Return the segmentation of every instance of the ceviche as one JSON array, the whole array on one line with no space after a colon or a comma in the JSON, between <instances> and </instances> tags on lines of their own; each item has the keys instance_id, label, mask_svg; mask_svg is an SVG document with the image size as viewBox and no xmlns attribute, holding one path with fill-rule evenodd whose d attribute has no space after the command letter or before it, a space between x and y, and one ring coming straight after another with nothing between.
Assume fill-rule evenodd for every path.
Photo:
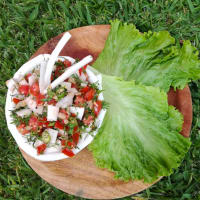
<instances>
[{"instance_id":1,"label":"ceviche","mask_svg":"<svg viewBox=\"0 0 200 200\"><path fill-rule=\"evenodd\" d=\"M87 72L87 64L84 67L80 68L77 72L66 79L54 88L48 88L46 92L42 94L39 86L40 78L40 69L37 68L33 69L31 73L27 73L17 84L16 90L15 94L12 94L12 101L14 102L15 106L11 113L12 113L13 122L16 126L19 132L26 138L28 143L32 144L37 150L37 154L50 153L56 151L61 152L70 157L74 156L73 148L78 148L77 144L83 133L87 132L87 133L92 134L97 128L97 124L96 120L100 112L107 105L100 96L102 95L102 91L99 86L99 82L91 82ZM51 82L52 82L65 72L65 71L72 66L72 62L66 58L62 60L58 60L55 64L51 76Z\"/></svg>"}]
</instances>

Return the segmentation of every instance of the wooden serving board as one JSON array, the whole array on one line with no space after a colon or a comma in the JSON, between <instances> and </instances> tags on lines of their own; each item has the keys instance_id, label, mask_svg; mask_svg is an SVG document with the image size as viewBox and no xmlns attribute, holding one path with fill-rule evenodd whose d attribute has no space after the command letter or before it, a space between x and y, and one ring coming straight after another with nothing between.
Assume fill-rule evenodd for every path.
<instances>
[{"instance_id":1,"label":"wooden serving board","mask_svg":"<svg viewBox=\"0 0 200 200\"><path fill-rule=\"evenodd\" d=\"M49 183L61 190L67 193L86 198L93 199L111 199L124 197L141 191L151 186L153 184L146 184L141 181L133 181L125 182L114 179L114 174L106 169L97 168L91 153L86 148L73 158L52 162L42 162L34 159L21 150L23 156L36 173ZM72 37L66 46L65 46L60 55L65 55L80 59L90 54L96 59L103 48L110 29L110 25L96 25L94 26L88 26L74 29L70 31ZM186 137L189 137L192 119L192 102L189 88L188 86L183 90L178 90L175 92L171 89L168 95L169 104L176 106L181 111L184 116L184 122L182 134ZM62 33L56 37L51 39L41 47L38 50L32 57L45 53L51 53L62 35Z\"/></svg>"}]
</instances>

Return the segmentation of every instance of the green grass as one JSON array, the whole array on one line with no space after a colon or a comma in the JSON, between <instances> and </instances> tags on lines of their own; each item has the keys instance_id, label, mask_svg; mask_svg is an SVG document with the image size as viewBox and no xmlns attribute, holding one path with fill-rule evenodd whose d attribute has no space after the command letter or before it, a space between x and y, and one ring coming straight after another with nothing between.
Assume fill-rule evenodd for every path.
<instances>
[{"instance_id":1,"label":"green grass","mask_svg":"<svg viewBox=\"0 0 200 200\"><path fill-rule=\"evenodd\" d=\"M130 23L134 23L141 32L149 30L157 31L160 30L167 30L178 40L182 40L189 39L200 51L200 0L142 0L122 0L118 1L110 0L82 0L78 1L62 0L28 0L24 1L16 0L0 0L0 106L0 199L20 199L24 200L35 199L59 199L82 199L77 197L66 194L50 185L39 177L28 165L23 158L18 149L15 142L7 128L4 113L6 89L5 83L23 63L27 61L34 52L45 42L51 38L67 30L85 25L100 24L108 24L109 20L117 18ZM195 82L189 84L192 92L194 119L191 135L192 145L181 166L170 177L166 177L150 188L132 197L123 198L128 199L139 197L147 199L157 199L178 200L193 199L200 200L200 121L199 117L200 109L200 82Z\"/></svg>"}]
</instances>

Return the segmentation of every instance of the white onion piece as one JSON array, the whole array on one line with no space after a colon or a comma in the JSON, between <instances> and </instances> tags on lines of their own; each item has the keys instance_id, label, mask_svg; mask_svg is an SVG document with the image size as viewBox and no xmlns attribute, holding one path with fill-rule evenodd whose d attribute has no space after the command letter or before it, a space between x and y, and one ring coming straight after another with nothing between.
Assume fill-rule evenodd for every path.
<instances>
[{"instance_id":1,"label":"white onion piece","mask_svg":"<svg viewBox=\"0 0 200 200\"><path fill-rule=\"evenodd\" d=\"M27 105L25 100L23 100L19 102L16 104L16 109L20 108L21 107L25 107Z\"/></svg>"},{"instance_id":2,"label":"white onion piece","mask_svg":"<svg viewBox=\"0 0 200 200\"><path fill-rule=\"evenodd\" d=\"M35 110L37 105L36 101L33 100L31 96L30 96L26 98L25 101L28 107L33 111Z\"/></svg>"},{"instance_id":3,"label":"white onion piece","mask_svg":"<svg viewBox=\"0 0 200 200\"><path fill-rule=\"evenodd\" d=\"M23 117L28 116L33 112L29 109L23 109L21 110L16 112L17 115L23 118Z\"/></svg>"},{"instance_id":4,"label":"white onion piece","mask_svg":"<svg viewBox=\"0 0 200 200\"><path fill-rule=\"evenodd\" d=\"M84 58L80 61L77 63L73 65L64 72L64 73L51 83L51 88L53 89L60 84L65 80L68 78L77 71L84 66L89 63L93 60L93 57L90 55Z\"/></svg>"},{"instance_id":5,"label":"white onion piece","mask_svg":"<svg viewBox=\"0 0 200 200\"><path fill-rule=\"evenodd\" d=\"M47 120L50 121L57 121L58 114L59 112L59 107L51 105L48 105L47 110Z\"/></svg>"},{"instance_id":6,"label":"white onion piece","mask_svg":"<svg viewBox=\"0 0 200 200\"><path fill-rule=\"evenodd\" d=\"M87 85L87 83L81 83L82 88L83 87L86 87Z\"/></svg>"},{"instance_id":7,"label":"white onion piece","mask_svg":"<svg viewBox=\"0 0 200 200\"><path fill-rule=\"evenodd\" d=\"M29 85L27 81L24 79L22 79L19 83L19 85Z\"/></svg>"},{"instance_id":8,"label":"white onion piece","mask_svg":"<svg viewBox=\"0 0 200 200\"><path fill-rule=\"evenodd\" d=\"M38 107L32 111L37 114L42 114L43 112L43 108L45 108L41 105L38 105L40 106L36 106Z\"/></svg>"},{"instance_id":9,"label":"white onion piece","mask_svg":"<svg viewBox=\"0 0 200 200\"><path fill-rule=\"evenodd\" d=\"M37 76L34 72L30 77L29 75L28 82L30 86L36 81L37 77Z\"/></svg>"},{"instance_id":10,"label":"white onion piece","mask_svg":"<svg viewBox=\"0 0 200 200\"><path fill-rule=\"evenodd\" d=\"M59 101L57 102L56 106L63 108L65 108L71 105L72 105L73 101L74 94L73 93L69 93L68 95L63 98Z\"/></svg>"},{"instance_id":11,"label":"white onion piece","mask_svg":"<svg viewBox=\"0 0 200 200\"><path fill-rule=\"evenodd\" d=\"M35 149L36 148L41 145L45 143L43 142L42 141L37 139L35 143L34 144Z\"/></svg>"},{"instance_id":12,"label":"white onion piece","mask_svg":"<svg viewBox=\"0 0 200 200\"><path fill-rule=\"evenodd\" d=\"M71 113L77 114L76 115L76 117L81 120L82 120L82 119L84 112L85 108L83 107L70 107L69 109Z\"/></svg>"},{"instance_id":13,"label":"white onion piece","mask_svg":"<svg viewBox=\"0 0 200 200\"><path fill-rule=\"evenodd\" d=\"M50 129L46 129L50 136L51 137L50 144L55 144L57 138L58 132L57 130L52 129L48 128Z\"/></svg>"},{"instance_id":14,"label":"white onion piece","mask_svg":"<svg viewBox=\"0 0 200 200\"><path fill-rule=\"evenodd\" d=\"M44 78L45 84L47 87L50 84L51 80L51 76L55 62L59 54L65 45L69 40L71 38L71 34L69 32L65 32L67 33L64 33L62 37L57 44L55 48L51 54L50 58L47 64L45 75L45 80Z\"/></svg>"},{"instance_id":15,"label":"white onion piece","mask_svg":"<svg viewBox=\"0 0 200 200\"><path fill-rule=\"evenodd\" d=\"M71 83L69 82L63 82L60 84L63 88L64 87L68 90L72 89L71 88Z\"/></svg>"},{"instance_id":16,"label":"white onion piece","mask_svg":"<svg viewBox=\"0 0 200 200\"><path fill-rule=\"evenodd\" d=\"M6 81L6 85L11 92L13 92L17 85L16 86L16 82L12 79Z\"/></svg>"}]
</instances>

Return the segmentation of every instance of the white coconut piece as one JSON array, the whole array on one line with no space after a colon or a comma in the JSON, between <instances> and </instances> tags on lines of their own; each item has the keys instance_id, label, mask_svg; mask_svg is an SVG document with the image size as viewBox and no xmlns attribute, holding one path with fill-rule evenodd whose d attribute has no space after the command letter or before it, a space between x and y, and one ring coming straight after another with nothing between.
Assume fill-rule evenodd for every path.
<instances>
[{"instance_id":1,"label":"white coconut piece","mask_svg":"<svg viewBox=\"0 0 200 200\"><path fill-rule=\"evenodd\" d=\"M50 58L47 64L45 75L45 80L44 78L45 84L48 87L51 81L51 76L55 62L59 54L65 45L69 40L71 38L71 34L69 32L65 32L67 33L64 33L62 37L57 44L55 48L51 54Z\"/></svg>"},{"instance_id":2,"label":"white coconut piece","mask_svg":"<svg viewBox=\"0 0 200 200\"><path fill-rule=\"evenodd\" d=\"M48 105L47 110L47 120L50 121L57 121L59 111L59 107L58 106Z\"/></svg>"},{"instance_id":3,"label":"white coconut piece","mask_svg":"<svg viewBox=\"0 0 200 200\"><path fill-rule=\"evenodd\" d=\"M83 107L70 107L69 109L71 113L77 114L76 115L76 117L81 120L82 120L82 119L84 112L85 108Z\"/></svg>"}]
</instances>

